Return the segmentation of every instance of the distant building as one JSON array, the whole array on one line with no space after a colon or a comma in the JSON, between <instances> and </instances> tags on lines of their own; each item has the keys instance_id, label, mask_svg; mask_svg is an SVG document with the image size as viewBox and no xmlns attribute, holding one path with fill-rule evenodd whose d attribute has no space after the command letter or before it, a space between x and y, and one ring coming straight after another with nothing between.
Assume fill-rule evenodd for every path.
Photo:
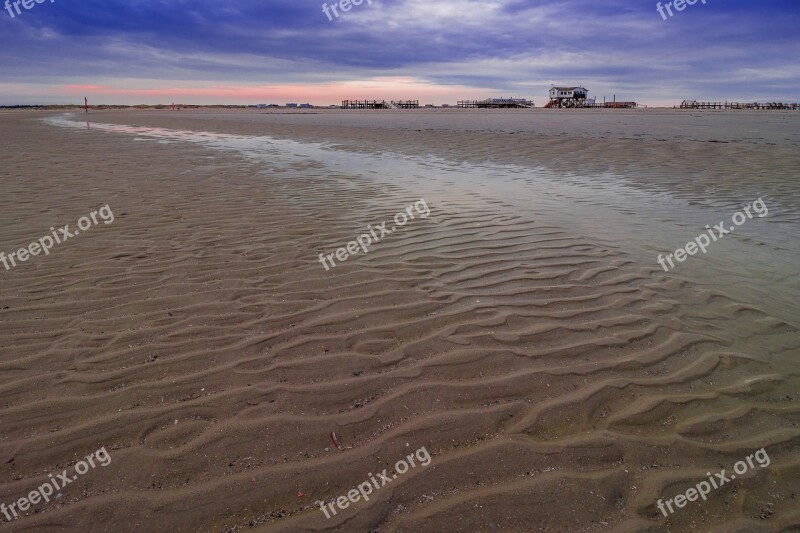
<instances>
[{"instance_id":1,"label":"distant building","mask_svg":"<svg viewBox=\"0 0 800 533\"><path fill-rule=\"evenodd\" d=\"M296 103L287 103L286 106L288 108L297 108L298 106L298 104Z\"/></svg>"},{"instance_id":2,"label":"distant building","mask_svg":"<svg viewBox=\"0 0 800 533\"><path fill-rule=\"evenodd\" d=\"M544 107L551 108L567 108L586 107L586 101L588 94L588 90L583 87L559 87L553 86L549 92L550 102Z\"/></svg>"},{"instance_id":3,"label":"distant building","mask_svg":"<svg viewBox=\"0 0 800 533\"><path fill-rule=\"evenodd\" d=\"M259 109L263 109L268 107L267 104L257 104L257 106Z\"/></svg>"},{"instance_id":4,"label":"distant building","mask_svg":"<svg viewBox=\"0 0 800 533\"><path fill-rule=\"evenodd\" d=\"M304 103L299 106L300 108L304 108L308 109L309 108L313 108L314 106L308 103Z\"/></svg>"},{"instance_id":5,"label":"distant building","mask_svg":"<svg viewBox=\"0 0 800 533\"><path fill-rule=\"evenodd\" d=\"M588 89L581 87L552 87L550 90L550 99L563 98L585 99L588 94Z\"/></svg>"},{"instance_id":6,"label":"distant building","mask_svg":"<svg viewBox=\"0 0 800 533\"><path fill-rule=\"evenodd\" d=\"M552 87L549 92L550 96L550 101L544 108L596 108L619 109L635 109L639 105L635 102L627 101L624 102L615 100L610 102L605 101L601 103L597 102L595 98L588 98L588 89L581 87Z\"/></svg>"}]
</instances>

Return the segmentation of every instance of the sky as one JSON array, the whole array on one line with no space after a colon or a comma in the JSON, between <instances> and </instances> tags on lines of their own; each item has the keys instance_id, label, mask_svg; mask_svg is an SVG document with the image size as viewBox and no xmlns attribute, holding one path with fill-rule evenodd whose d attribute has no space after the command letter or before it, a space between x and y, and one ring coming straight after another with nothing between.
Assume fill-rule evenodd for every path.
<instances>
[{"instance_id":1,"label":"sky","mask_svg":"<svg viewBox=\"0 0 800 533\"><path fill-rule=\"evenodd\" d=\"M800 101L800 0L699 0L678 12L670 0L662 1L663 17L652 0L364 0L344 11L337 2L317 0L37 0L25 0L30 10L17 0L0 0L0 105L83 103L84 96L93 104L241 104L307 102L317 105L339 104L344 99L409 99L438 105L464 99L515 97L532 99L541 108L552 85L584 85L593 97L632 101L651 106L673 106L685 99L724 101Z\"/></svg>"}]
</instances>

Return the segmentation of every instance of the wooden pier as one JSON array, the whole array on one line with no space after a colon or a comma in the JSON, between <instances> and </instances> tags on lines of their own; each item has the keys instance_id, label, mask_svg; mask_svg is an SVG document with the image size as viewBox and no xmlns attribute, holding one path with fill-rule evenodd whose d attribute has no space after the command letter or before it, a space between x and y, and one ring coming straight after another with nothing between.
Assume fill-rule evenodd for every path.
<instances>
[{"instance_id":1,"label":"wooden pier","mask_svg":"<svg viewBox=\"0 0 800 533\"><path fill-rule=\"evenodd\" d=\"M512 108L531 108L535 107L534 102L525 99L503 98L493 98L495 99L479 100L481 101L473 100L469 101L465 100L457 102L457 107L462 109L469 108L489 109Z\"/></svg>"},{"instance_id":2,"label":"wooden pier","mask_svg":"<svg viewBox=\"0 0 800 533\"><path fill-rule=\"evenodd\" d=\"M599 102L591 103L584 100L573 100L565 99L561 101L552 101L545 105L545 109L558 108L581 109L598 109L602 108L607 109L636 109L639 103L630 101L626 102Z\"/></svg>"},{"instance_id":3,"label":"wooden pier","mask_svg":"<svg viewBox=\"0 0 800 533\"><path fill-rule=\"evenodd\" d=\"M800 104L796 103L784 103L780 102L758 103L720 102L704 102L684 100L680 105L680 109L744 109L767 110L800 110Z\"/></svg>"},{"instance_id":4,"label":"wooden pier","mask_svg":"<svg viewBox=\"0 0 800 533\"><path fill-rule=\"evenodd\" d=\"M420 106L418 100L408 100L406 101L391 101L390 104L394 109L418 109Z\"/></svg>"},{"instance_id":5,"label":"wooden pier","mask_svg":"<svg viewBox=\"0 0 800 533\"><path fill-rule=\"evenodd\" d=\"M583 107L588 108L595 108L618 109L636 109L639 103L630 101L626 102L619 102L613 101L611 102L596 102L592 104L590 103L585 104Z\"/></svg>"},{"instance_id":6,"label":"wooden pier","mask_svg":"<svg viewBox=\"0 0 800 533\"><path fill-rule=\"evenodd\" d=\"M393 101L388 102L384 100L379 101L375 100L371 101L367 100L343 100L341 108L344 109L419 109L419 100Z\"/></svg>"}]
</instances>

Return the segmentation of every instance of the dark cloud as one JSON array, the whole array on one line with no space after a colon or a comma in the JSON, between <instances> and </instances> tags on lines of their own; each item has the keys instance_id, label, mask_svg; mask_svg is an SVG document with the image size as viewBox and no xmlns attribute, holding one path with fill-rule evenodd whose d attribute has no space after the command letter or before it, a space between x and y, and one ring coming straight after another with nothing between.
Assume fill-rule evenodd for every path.
<instances>
[{"instance_id":1,"label":"dark cloud","mask_svg":"<svg viewBox=\"0 0 800 533\"><path fill-rule=\"evenodd\" d=\"M14 99L14 85L61 85L71 83L113 84L114 79L152 81L154 86L195 80L244 84L320 83L385 76L409 76L440 84L458 84L492 88L498 91L540 94L549 82L582 83L597 91L618 90L640 100L672 98L798 99L800 1L712 0L691 6L664 22L652 0L383 0L365 1L331 22L324 14L320 0L58 0L37 5L14 19L0 10L0 100Z\"/></svg>"}]
</instances>

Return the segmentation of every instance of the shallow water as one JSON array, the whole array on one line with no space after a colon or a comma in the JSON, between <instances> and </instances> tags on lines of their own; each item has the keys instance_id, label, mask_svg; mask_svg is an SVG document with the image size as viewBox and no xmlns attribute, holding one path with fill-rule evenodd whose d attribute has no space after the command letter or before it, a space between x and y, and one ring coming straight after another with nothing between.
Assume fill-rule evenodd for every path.
<instances>
[{"instance_id":1,"label":"shallow water","mask_svg":"<svg viewBox=\"0 0 800 533\"><path fill-rule=\"evenodd\" d=\"M757 198L740 198L738 205L704 196L702 205L662 192L645 191L629 186L623 176L606 173L588 176L575 173L556 173L543 167L533 168L512 165L472 164L386 152L377 155L342 151L322 143L302 143L287 139L125 125L79 122L74 114L42 119L51 125L134 135L136 140L149 140L161 143L184 142L198 143L212 149L238 153L289 179L304 172L296 166L311 163L324 166L332 175L362 176L379 183L407 188L411 199L425 197L430 203L440 199L473 198L476 194L487 201L500 201L520 212L539 218L573 233L589 237L607 246L623 250L645 266L661 269L656 256L673 252L723 220L727 229L732 229L731 217L746 205L751 205ZM770 213L762 218L755 216L709 246L705 255L699 252L671 270L671 274L714 288L794 324L800 323L800 283L796 280L800 263L800 237L797 230L797 215L782 205L780 198L762 197Z\"/></svg>"}]
</instances>

